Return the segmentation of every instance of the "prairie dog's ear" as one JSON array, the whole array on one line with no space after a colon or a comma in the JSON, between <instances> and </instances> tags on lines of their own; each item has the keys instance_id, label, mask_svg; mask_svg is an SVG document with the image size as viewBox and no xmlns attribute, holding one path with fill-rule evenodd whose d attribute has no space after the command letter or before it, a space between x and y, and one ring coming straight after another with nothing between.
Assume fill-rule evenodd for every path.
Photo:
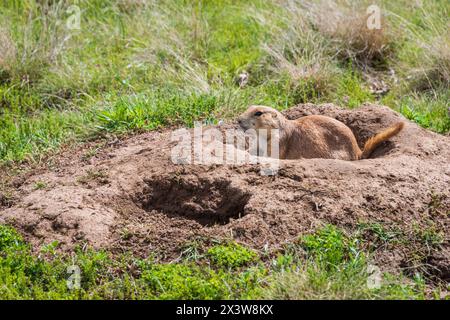
<instances>
[{"instance_id":1,"label":"prairie dog's ear","mask_svg":"<svg viewBox=\"0 0 450 320\"><path fill-rule=\"evenodd\" d=\"M270 115L271 114L273 118L278 118L278 113L274 111L270 111Z\"/></svg>"}]
</instances>

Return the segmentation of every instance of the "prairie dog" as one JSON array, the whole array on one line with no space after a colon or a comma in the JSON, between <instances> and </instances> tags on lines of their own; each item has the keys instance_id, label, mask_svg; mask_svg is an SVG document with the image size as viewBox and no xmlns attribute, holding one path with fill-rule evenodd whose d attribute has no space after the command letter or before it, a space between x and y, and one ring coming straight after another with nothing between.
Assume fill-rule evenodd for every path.
<instances>
[{"instance_id":1,"label":"prairie dog","mask_svg":"<svg viewBox=\"0 0 450 320\"><path fill-rule=\"evenodd\" d=\"M347 160L356 160L368 158L373 151L383 142L396 135L404 128L404 122L399 122L368 139L365 143L363 150L360 149L353 133L350 128L343 123L337 120L326 116L318 115L305 116L295 120L289 120L276 110L272 108L264 106L250 106L245 112L238 117L238 123L243 130L255 129L257 133L259 129L279 129L279 159L319 158L323 158ZM270 140L270 134L267 139Z\"/></svg>"}]
</instances>

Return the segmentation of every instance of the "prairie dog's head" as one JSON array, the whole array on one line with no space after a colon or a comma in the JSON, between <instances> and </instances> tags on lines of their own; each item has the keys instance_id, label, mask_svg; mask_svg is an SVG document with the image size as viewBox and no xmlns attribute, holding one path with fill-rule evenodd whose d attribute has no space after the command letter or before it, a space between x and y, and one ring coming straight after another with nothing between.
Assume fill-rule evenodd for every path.
<instances>
[{"instance_id":1,"label":"prairie dog's head","mask_svg":"<svg viewBox=\"0 0 450 320\"><path fill-rule=\"evenodd\" d=\"M272 108L264 106L250 106L247 110L238 117L238 122L241 128L245 130L252 129L258 130L259 129L280 129L283 123L287 120L280 112Z\"/></svg>"}]
</instances>

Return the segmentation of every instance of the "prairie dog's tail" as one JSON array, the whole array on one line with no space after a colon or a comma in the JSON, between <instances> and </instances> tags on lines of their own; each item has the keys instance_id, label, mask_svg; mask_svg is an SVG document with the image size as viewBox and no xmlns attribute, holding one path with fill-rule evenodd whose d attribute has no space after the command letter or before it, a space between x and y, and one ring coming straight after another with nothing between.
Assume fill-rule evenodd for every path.
<instances>
[{"instance_id":1,"label":"prairie dog's tail","mask_svg":"<svg viewBox=\"0 0 450 320\"><path fill-rule=\"evenodd\" d=\"M393 126L384 130L370 138L365 142L360 159L364 159L368 158L371 154L381 143L398 134L404 127L404 122L398 122Z\"/></svg>"}]
</instances>

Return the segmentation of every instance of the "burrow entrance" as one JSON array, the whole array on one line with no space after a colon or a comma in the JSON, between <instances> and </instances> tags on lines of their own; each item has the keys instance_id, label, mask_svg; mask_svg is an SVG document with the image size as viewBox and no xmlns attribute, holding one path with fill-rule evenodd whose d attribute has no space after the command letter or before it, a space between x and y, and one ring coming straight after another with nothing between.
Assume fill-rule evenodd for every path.
<instances>
[{"instance_id":1,"label":"burrow entrance","mask_svg":"<svg viewBox=\"0 0 450 320\"><path fill-rule=\"evenodd\" d=\"M155 210L163 213L170 217L182 217L193 220L204 226L210 226L218 224L223 225L229 223L233 219L239 219L245 215L245 208L250 198L250 193L239 186L233 186L230 180L222 179L212 179L193 177L187 177L175 176L169 177L165 176L145 180L146 186L138 199L143 209L147 211L151 211Z\"/></svg>"}]
</instances>

